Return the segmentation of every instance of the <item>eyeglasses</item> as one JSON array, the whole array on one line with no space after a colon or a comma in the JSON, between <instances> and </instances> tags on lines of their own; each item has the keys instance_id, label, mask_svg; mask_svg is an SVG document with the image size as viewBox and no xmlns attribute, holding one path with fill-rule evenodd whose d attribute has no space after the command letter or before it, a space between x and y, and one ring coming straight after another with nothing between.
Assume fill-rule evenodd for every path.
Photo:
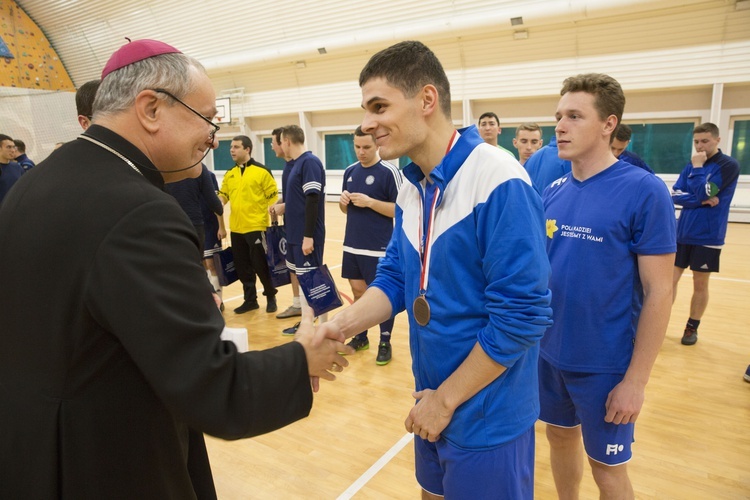
<instances>
[{"instance_id":1,"label":"eyeglasses","mask_svg":"<svg viewBox=\"0 0 750 500\"><path fill-rule=\"evenodd\" d=\"M213 131L209 134L209 138L212 143L216 134L221 128L210 119L203 115L187 104L169 92L163 89L151 89L155 92L165 94L173 99L179 103L213 127Z\"/></svg>"}]
</instances>

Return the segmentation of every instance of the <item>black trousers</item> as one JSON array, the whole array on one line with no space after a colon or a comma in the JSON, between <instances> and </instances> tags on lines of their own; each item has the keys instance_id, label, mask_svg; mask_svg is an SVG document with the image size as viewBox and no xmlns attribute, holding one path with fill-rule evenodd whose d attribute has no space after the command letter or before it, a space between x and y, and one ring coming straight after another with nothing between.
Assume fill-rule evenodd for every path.
<instances>
[{"instance_id":1,"label":"black trousers","mask_svg":"<svg viewBox=\"0 0 750 500\"><path fill-rule=\"evenodd\" d=\"M235 266L239 280L243 283L244 300L250 302L257 301L256 274L264 288L263 294L269 298L275 297L277 291L271 282L269 268L266 260L265 243L265 231L255 231L243 234L231 232L231 243Z\"/></svg>"}]
</instances>

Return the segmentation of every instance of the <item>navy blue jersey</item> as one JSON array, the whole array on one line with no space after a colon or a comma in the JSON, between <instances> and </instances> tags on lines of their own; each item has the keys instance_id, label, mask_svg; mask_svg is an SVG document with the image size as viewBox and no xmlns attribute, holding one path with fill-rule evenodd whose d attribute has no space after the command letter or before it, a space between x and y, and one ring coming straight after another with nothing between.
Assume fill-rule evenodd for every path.
<instances>
[{"instance_id":1,"label":"navy blue jersey","mask_svg":"<svg viewBox=\"0 0 750 500\"><path fill-rule=\"evenodd\" d=\"M285 195L287 188L287 184L289 175L293 166L295 161L291 160L286 162L284 168L282 172L282 179L281 186L282 198L285 199Z\"/></svg>"},{"instance_id":2,"label":"navy blue jersey","mask_svg":"<svg viewBox=\"0 0 750 500\"><path fill-rule=\"evenodd\" d=\"M0 171L0 202L2 201L8 192L24 173L25 172L21 166L15 161L12 161L7 164L1 164Z\"/></svg>"},{"instance_id":3,"label":"navy blue jersey","mask_svg":"<svg viewBox=\"0 0 750 500\"><path fill-rule=\"evenodd\" d=\"M202 208L203 204L212 212L219 215L223 215L223 206L216 193L216 189L214 185L215 179L211 179L213 175L204 164L202 167L201 175L195 178L187 178L177 182L169 183L165 184L164 190L175 198L188 216L194 225L203 225L205 221Z\"/></svg>"},{"instance_id":4,"label":"navy blue jersey","mask_svg":"<svg viewBox=\"0 0 750 500\"><path fill-rule=\"evenodd\" d=\"M321 197L318 206L318 215L313 237L315 246L322 245L325 238L325 200L324 196L325 182L325 172L322 162L308 150L298 157L294 162L288 177L284 192L285 210L285 224L288 242L297 245L302 245L304 235L306 195L317 194Z\"/></svg>"},{"instance_id":5,"label":"navy blue jersey","mask_svg":"<svg viewBox=\"0 0 750 500\"><path fill-rule=\"evenodd\" d=\"M383 256L393 231L393 218L381 214L369 208L356 206L351 203L347 207L347 217L344 244L344 251L358 255ZM370 167L363 167L360 162L350 165L345 171L342 188L350 193L360 193L380 201L395 203L402 181L401 175L397 167L385 161L381 160Z\"/></svg>"}]
</instances>

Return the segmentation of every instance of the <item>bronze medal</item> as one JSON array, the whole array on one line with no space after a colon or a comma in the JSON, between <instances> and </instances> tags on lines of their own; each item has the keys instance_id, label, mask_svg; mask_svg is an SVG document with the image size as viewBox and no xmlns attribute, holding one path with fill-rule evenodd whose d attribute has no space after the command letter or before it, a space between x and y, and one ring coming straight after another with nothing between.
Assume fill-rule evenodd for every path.
<instances>
[{"instance_id":1,"label":"bronze medal","mask_svg":"<svg viewBox=\"0 0 750 500\"><path fill-rule=\"evenodd\" d=\"M427 301L423 295L419 295L414 301L413 306L413 314L415 319L420 326L426 326L430 320L430 307Z\"/></svg>"}]
</instances>

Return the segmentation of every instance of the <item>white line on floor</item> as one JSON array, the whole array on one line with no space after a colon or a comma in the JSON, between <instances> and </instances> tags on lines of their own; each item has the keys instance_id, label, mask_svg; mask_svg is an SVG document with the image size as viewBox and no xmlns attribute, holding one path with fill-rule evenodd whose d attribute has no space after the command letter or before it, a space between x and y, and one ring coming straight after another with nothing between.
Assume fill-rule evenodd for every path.
<instances>
[{"instance_id":1,"label":"white line on floor","mask_svg":"<svg viewBox=\"0 0 750 500\"><path fill-rule=\"evenodd\" d=\"M715 276L715 273L711 273L714 274L714 277L710 279L714 280L725 281L733 282L746 283L750 283L750 280L745 279L729 278L719 276ZM688 277L692 277L692 274L688 273L687 273L683 276Z\"/></svg>"},{"instance_id":2,"label":"white line on floor","mask_svg":"<svg viewBox=\"0 0 750 500\"><path fill-rule=\"evenodd\" d=\"M337 498L337 500L349 500L371 479L401 451L413 438L413 434L410 433L405 435L374 464Z\"/></svg>"}]
</instances>

